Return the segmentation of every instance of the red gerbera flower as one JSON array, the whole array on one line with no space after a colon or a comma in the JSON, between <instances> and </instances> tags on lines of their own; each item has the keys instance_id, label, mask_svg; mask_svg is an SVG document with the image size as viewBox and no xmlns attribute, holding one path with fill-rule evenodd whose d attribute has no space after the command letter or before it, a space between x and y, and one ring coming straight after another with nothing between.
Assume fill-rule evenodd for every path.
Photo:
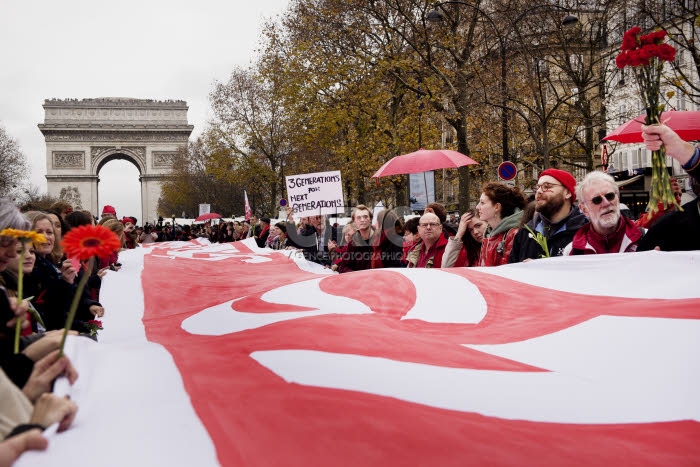
<instances>
[{"instance_id":1,"label":"red gerbera flower","mask_svg":"<svg viewBox=\"0 0 700 467\"><path fill-rule=\"evenodd\" d=\"M109 257L113 252L118 251L121 247L121 242L115 233L109 229L103 226L91 226L87 225L71 229L65 236L61 243L64 251L69 258L76 258L82 260L87 260L94 256L102 258Z\"/></svg>"}]
</instances>

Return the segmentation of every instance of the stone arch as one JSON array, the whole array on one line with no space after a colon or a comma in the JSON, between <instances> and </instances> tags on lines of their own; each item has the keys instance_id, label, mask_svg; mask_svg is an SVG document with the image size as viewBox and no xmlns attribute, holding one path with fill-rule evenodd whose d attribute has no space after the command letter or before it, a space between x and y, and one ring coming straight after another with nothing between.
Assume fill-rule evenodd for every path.
<instances>
[{"instance_id":1,"label":"stone arch","mask_svg":"<svg viewBox=\"0 0 700 467\"><path fill-rule=\"evenodd\" d=\"M158 217L157 208L162 182L170 173L172 166L172 159L179 149L186 145L193 128L187 121L188 106L185 101L120 98L99 98L95 99L47 99L44 103L45 115L44 122L38 125L46 141L47 177L48 193L59 198L68 193L74 202L98 215L98 173L107 162L117 159L127 160L136 166L140 174L142 209L143 222L152 221Z\"/></svg>"},{"instance_id":2,"label":"stone arch","mask_svg":"<svg viewBox=\"0 0 700 467\"><path fill-rule=\"evenodd\" d=\"M145 147L133 147L131 148L112 148L108 149L96 148L92 148L92 173L97 176L102 168L109 162L116 160L124 160L133 164L138 170L140 175L147 174L145 156Z\"/></svg>"}]
</instances>

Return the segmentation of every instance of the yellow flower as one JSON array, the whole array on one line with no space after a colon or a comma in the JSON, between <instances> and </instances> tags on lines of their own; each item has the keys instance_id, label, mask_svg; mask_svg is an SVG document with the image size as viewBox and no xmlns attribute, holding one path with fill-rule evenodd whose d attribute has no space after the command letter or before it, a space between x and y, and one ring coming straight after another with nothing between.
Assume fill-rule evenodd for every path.
<instances>
[{"instance_id":1,"label":"yellow flower","mask_svg":"<svg viewBox=\"0 0 700 467\"><path fill-rule=\"evenodd\" d=\"M7 228L0 232L0 236L13 237L24 242L31 241L38 244L42 243L46 243L47 241L43 234L38 233L33 231L27 231Z\"/></svg>"}]
</instances>

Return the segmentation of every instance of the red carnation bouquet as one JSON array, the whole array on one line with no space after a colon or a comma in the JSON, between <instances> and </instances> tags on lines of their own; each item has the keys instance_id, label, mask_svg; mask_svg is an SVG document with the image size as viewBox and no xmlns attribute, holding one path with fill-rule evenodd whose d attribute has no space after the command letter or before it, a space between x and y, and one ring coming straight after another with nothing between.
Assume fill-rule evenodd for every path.
<instances>
[{"instance_id":1,"label":"red carnation bouquet","mask_svg":"<svg viewBox=\"0 0 700 467\"><path fill-rule=\"evenodd\" d=\"M98 331L103 329L101 320L90 320L85 323L85 328L89 331L89 335L92 336L97 336L98 332Z\"/></svg>"},{"instance_id":2,"label":"red carnation bouquet","mask_svg":"<svg viewBox=\"0 0 700 467\"><path fill-rule=\"evenodd\" d=\"M621 69L628 67L633 68L640 95L646 107L646 114L645 125L660 124L660 116L663 111L663 106L660 102L660 86L664 63L674 61L676 53L676 48L664 42L667 35L666 30L657 30L645 35L641 35L642 28L635 26L626 31L623 37L620 54L616 58L616 66ZM680 208L671 189L670 178L666 166L665 150L663 145L660 150L652 151L652 173L651 194L648 206L648 213L650 217L659 210L659 203L663 203L664 208L670 205Z\"/></svg>"}]
</instances>

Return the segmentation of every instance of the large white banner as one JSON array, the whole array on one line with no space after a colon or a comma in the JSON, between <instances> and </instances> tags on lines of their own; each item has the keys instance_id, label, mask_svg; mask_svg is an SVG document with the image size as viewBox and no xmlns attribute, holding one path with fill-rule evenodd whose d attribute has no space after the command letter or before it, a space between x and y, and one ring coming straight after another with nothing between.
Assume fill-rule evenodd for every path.
<instances>
[{"instance_id":1,"label":"large white banner","mask_svg":"<svg viewBox=\"0 0 700 467\"><path fill-rule=\"evenodd\" d=\"M209 245L206 241L160 244L121 253L122 270L106 275L101 299L107 310L98 343L74 337L69 352L81 375L76 385L66 390L81 408L72 429L52 436L47 452L24 454L17 465L125 466L294 465L513 465L695 465L700 457L700 291L697 286L700 252L649 252L545 259L493 268L411 269L373 270L337 275L307 262L294 252L259 249L251 238L242 242Z\"/></svg>"},{"instance_id":2,"label":"large white banner","mask_svg":"<svg viewBox=\"0 0 700 467\"><path fill-rule=\"evenodd\" d=\"M317 215L336 215L344 211L344 198L340 171L324 172L287 176L286 181L289 205L294 209L295 216L302 217Z\"/></svg>"}]
</instances>

